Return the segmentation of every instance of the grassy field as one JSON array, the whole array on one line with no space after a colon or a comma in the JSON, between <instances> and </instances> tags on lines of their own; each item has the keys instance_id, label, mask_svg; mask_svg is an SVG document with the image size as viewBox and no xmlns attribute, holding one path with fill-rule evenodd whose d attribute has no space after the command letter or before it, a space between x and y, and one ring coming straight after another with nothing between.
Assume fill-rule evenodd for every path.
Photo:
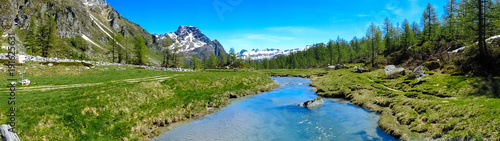
<instances>
[{"instance_id":1,"label":"grassy field","mask_svg":"<svg viewBox=\"0 0 500 141\"><path fill-rule=\"evenodd\" d=\"M359 106L380 113L381 117L379 123L380 128L389 134L397 138L418 140L425 139L446 139L469 140L473 139L480 140L499 140L500 136L500 99L498 93L500 78L496 77L483 78L477 77L452 76L438 72L421 79L409 79L407 75L394 79L387 79L383 70L378 70L366 73L355 73L350 70L344 69L340 70L328 71L328 74L323 76L312 76L312 85L317 87L317 94L325 97L344 98L350 100L350 102Z\"/></svg>"},{"instance_id":2,"label":"grassy field","mask_svg":"<svg viewBox=\"0 0 500 141\"><path fill-rule=\"evenodd\" d=\"M267 91L277 87L276 83L266 75L256 72L177 72L150 70L123 66L99 66L87 70L84 66L43 66L39 69L39 64L29 64L26 76L35 84L28 87L21 87L17 90L16 101L16 113L17 131L22 140L147 140L162 133L159 128L175 122L191 118L201 117L227 105L231 96L235 97ZM10 105L5 102L0 102L0 123L7 123ZM8 90L2 87L0 99L8 100ZM0 78L5 80L7 76L2 73Z\"/></svg>"}]
</instances>

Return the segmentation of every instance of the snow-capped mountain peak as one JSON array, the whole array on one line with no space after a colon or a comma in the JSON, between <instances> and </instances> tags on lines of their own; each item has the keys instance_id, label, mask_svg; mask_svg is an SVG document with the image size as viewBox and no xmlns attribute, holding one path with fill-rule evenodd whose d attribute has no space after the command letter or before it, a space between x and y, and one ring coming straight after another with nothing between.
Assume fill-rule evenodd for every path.
<instances>
[{"instance_id":1,"label":"snow-capped mountain peak","mask_svg":"<svg viewBox=\"0 0 500 141\"><path fill-rule=\"evenodd\" d=\"M173 44L168 47L173 48L174 48L176 44L180 47L180 52L185 52L194 50L194 49L202 47L206 45L212 41L202 33L201 32L198 27L188 26L179 26L178 30L174 32L163 34L165 35L157 35L155 36L159 39L163 39L167 38L171 39Z\"/></svg>"},{"instance_id":2,"label":"snow-capped mountain peak","mask_svg":"<svg viewBox=\"0 0 500 141\"><path fill-rule=\"evenodd\" d=\"M249 59L249 58L253 60L261 60L267 58L267 59L271 59L280 55L289 55L290 53L294 53L299 51L303 51L308 49L312 46L310 46L309 45L304 48L300 49L299 48L293 49L284 50L276 49L262 49L264 50L256 49L252 49L251 51L245 50L241 50L239 54L239 57L243 59Z\"/></svg>"},{"instance_id":3,"label":"snow-capped mountain peak","mask_svg":"<svg viewBox=\"0 0 500 141\"><path fill-rule=\"evenodd\" d=\"M176 31L160 35L154 35L158 43L163 43L165 42L160 40L166 40L166 39L170 40L172 44L168 48L172 49L177 46L180 48L179 53L183 53L185 57L189 59L192 55L196 55L200 60L204 57L209 57L213 52L217 57L221 54L227 54L220 42L216 40L211 40L206 36L202 33L198 27L190 26L179 26Z\"/></svg>"}]
</instances>

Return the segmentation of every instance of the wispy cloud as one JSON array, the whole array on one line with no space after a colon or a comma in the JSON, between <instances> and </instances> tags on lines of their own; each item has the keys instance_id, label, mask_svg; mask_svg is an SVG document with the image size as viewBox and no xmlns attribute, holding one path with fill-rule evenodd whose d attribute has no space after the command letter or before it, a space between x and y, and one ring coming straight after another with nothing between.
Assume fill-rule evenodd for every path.
<instances>
[{"instance_id":1,"label":"wispy cloud","mask_svg":"<svg viewBox=\"0 0 500 141\"><path fill-rule=\"evenodd\" d=\"M368 17L372 15L362 14L358 14L357 17Z\"/></svg>"},{"instance_id":2,"label":"wispy cloud","mask_svg":"<svg viewBox=\"0 0 500 141\"><path fill-rule=\"evenodd\" d=\"M293 37L279 36L264 34L250 34L246 36L246 39L252 39L265 41L272 42L280 42L285 41L292 40L295 38Z\"/></svg>"},{"instance_id":3,"label":"wispy cloud","mask_svg":"<svg viewBox=\"0 0 500 141\"><path fill-rule=\"evenodd\" d=\"M267 32L271 32L275 33L284 34L301 35L315 33L320 32L320 30L313 28L308 27L292 26L285 26L281 27L272 27L266 28Z\"/></svg>"}]
</instances>

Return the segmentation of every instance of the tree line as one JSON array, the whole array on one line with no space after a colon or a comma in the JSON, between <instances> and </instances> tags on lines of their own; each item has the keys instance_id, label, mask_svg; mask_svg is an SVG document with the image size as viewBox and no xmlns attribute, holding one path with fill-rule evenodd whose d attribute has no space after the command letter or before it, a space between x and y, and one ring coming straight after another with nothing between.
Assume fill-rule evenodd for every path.
<instances>
[{"instance_id":1,"label":"tree line","mask_svg":"<svg viewBox=\"0 0 500 141\"><path fill-rule=\"evenodd\" d=\"M280 56L270 59L265 59L257 61L248 60L245 62L252 67L258 69L285 69L316 68L343 63L364 63L371 67L376 68L381 62L386 61L383 57L392 56L397 56L389 63L402 63L401 61L411 57L422 60L427 60L432 56L443 57L440 53L455 49L464 46L472 45L477 51L472 54L481 62L489 62L490 59L496 59L491 54L491 46L489 49L485 39L488 37L499 34L500 20L500 2L491 0L449 0L444 7L444 15L439 19L434 7L429 3L423 12L421 19L419 23L406 20L395 24L387 17L381 26L378 26L373 23L367 29L366 36L353 38L349 41L339 37L335 40L331 40L326 43L316 43L308 50L292 53L287 56ZM479 65L488 66L485 63Z\"/></svg>"}]
</instances>

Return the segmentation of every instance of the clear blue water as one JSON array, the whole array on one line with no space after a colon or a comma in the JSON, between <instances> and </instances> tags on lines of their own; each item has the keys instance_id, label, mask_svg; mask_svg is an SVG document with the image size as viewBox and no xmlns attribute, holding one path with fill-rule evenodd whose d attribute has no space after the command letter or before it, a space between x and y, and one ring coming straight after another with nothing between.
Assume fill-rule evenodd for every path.
<instances>
[{"instance_id":1,"label":"clear blue water","mask_svg":"<svg viewBox=\"0 0 500 141\"><path fill-rule=\"evenodd\" d=\"M317 96L312 90L309 79L290 77L273 77L273 79L281 85L281 87L269 92L247 97L241 98L217 112L201 119L192 121L185 125L173 129L152 140L163 140L182 141L186 140L203 141L219 140L228 141L260 141L275 140L279 141L326 140L354 141L359 140L396 140L396 139L382 131L378 126L379 115L351 104L333 99L324 99L324 105L320 108L314 110L310 110L296 105L305 101L313 99Z\"/></svg>"}]
</instances>

